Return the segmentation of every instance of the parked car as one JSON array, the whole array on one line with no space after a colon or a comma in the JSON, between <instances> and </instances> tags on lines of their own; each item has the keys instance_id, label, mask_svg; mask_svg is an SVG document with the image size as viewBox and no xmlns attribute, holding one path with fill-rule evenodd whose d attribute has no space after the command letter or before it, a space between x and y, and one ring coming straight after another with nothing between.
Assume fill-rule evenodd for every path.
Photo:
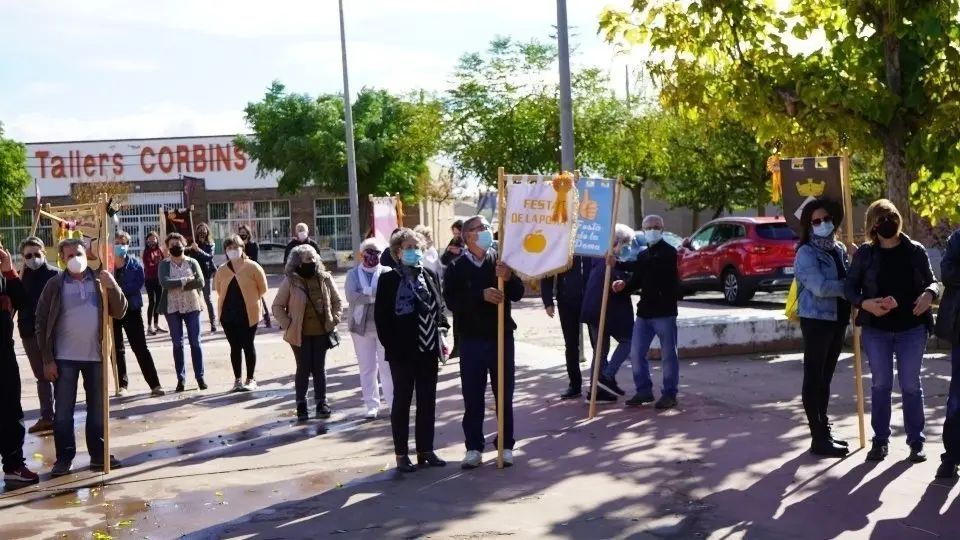
<instances>
[{"instance_id":1,"label":"parked car","mask_svg":"<svg viewBox=\"0 0 960 540\"><path fill-rule=\"evenodd\" d=\"M709 222L684 241L678 251L678 263L681 285L680 297L700 291L721 291L729 304L742 305L749 301L758 291L769 292L788 290L793 279L793 265L798 237L781 217L736 218L730 217Z\"/></svg>"}]
</instances>

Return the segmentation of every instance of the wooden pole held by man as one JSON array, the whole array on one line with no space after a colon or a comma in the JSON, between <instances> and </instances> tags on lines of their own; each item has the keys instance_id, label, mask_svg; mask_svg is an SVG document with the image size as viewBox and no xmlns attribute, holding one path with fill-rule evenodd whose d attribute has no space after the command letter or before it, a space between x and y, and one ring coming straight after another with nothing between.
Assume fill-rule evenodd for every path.
<instances>
[{"instance_id":1,"label":"wooden pole held by man","mask_svg":"<svg viewBox=\"0 0 960 540\"><path fill-rule=\"evenodd\" d=\"M863 382L861 344L860 340L861 330L855 323L857 309L853 309L850 314L854 322L853 333L854 364L860 448L865 448L866 442ZM843 191L844 219L845 234L848 245L854 245L856 241L854 227L852 193L849 168L849 153L847 148L843 148L841 158L841 182Z\"/></svg>"},{"instance_id":2,"label":"wooden pole held by man","mask_svg":"<svg viewBox=\"0 0 960 540\"><path fill-rule=\"evenodd\" d=\"M505 354L504 348L505 340L505 296L498 306L498 318L497 367L498 371L497 382L497 418L498 426L497 449L497 468L504 468L505 421L504 406ZM501 254L503 250L504 240L503 234L506 193L504 167L499 167L498 172L498 208L497 212L498 224L497 244L498 248L497 261L502 260ZM499 293L504 294L505 290L505 282L499 275L497 280Z\"/></svg>"},{"instance_id":3,"label":"wooden pole held by man","mask_svg":"<svg viewBox=\"0 0 960 540\"><path fill-rule=\"evenodd\" d=\"M589 420L596 416L596 399L598 387L598 379L600 372L600 361L602 356L606 322L607 308L611 285L612 267L604 260L605 270L603 290L597 336L594 345L594 358L588 415ZM611 214L608 255L613 255L614 244L616 236L616 225L618 221L618 213L621 181L623 180L619 176L614 187L613 206ZM575 183L580 179L578 174Z\"/></svg>"}]
</instances>

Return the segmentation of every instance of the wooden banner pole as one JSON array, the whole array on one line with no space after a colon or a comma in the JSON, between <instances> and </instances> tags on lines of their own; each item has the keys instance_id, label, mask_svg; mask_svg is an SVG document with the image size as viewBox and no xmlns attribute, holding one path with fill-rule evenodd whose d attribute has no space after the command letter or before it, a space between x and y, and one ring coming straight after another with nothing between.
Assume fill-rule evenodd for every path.
<instances>
[{"instance_id":1,"label":"wooden banner pole","mask_svg":"<svg viewBox=\"0 0 960 540\"><path fill-rule=\"evenodd\" d=\"M599 323L594 348L594 361L591 386L590 403L587 417L592 420L596 415L596 399L598 387L598 379L600 372L600 361L602 356L608 303L611 285L612 268L604 258L605 271ZM618 176L614 187L613 206L611 213L608 256L613 254L618 215L621 180Z\"/></svg>"},{"instance_id":2,"label":"wooden banner pole","mask_svg":"<svg viewBox=\"0 0 960 540\"><path fill-rule=\"evenodd\" d=\"M105 286L101 280L100 285L101 299L101 309L102 339L101 343L102 365L102 380L103 448L103 474L111 473L110 462L110 439L109 435L110 427L110 407L108 390L110 365L112 364L112 324L110 318L108 302L108 293ZM111 271L107 267L107 246L105 240L108 235L107 213L105 200L102 196L97 207L99 222L98 256L101 264L100 269L103 273Z\"/></svg>"},{"instance_id":3,"label":"wooden banner pole","mask_svg":"<svg viewBox=\"0 0 960 540\"><path fill-rule=\"evenodd\" d=\"M861 342L861 328L855 325L856 311L855 309L850 312L854 323L853 337L854 364L860 448L865 448L866 444L865 419ZM841 179L844 201L844 226L847 243L853 245L855 241L852 196L849 167L849 153L846 147L842 149L841 164Z\"/></svg>"},{"instance_id":4,"label":"wooden banner pole","mask_svg":"<svg viewBox=\"0 0 960 540\"><path fill-rule=\"evenodd\" d=\"M504 407L505 355L505 307L506 297L498 305L498 333L497 352L498 356L497 363L498 368L497 387L497 418L498 426L497 449L497 468L504 469L505 420ZM503 167L498 167L498 245L497 262L502 261L502 254L504 243L504 220L506 195L505 190L505 173ZM502 295L505 295L505 284L503 278L497 277L498 289Z\"/></svg>"}]
</instances>

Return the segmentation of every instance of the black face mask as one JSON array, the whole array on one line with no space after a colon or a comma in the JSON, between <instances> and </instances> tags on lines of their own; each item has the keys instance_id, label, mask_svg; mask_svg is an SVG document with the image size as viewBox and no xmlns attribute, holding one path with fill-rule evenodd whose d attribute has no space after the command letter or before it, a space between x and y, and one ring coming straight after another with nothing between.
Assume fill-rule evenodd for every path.
<instances>
[{"instance_id":1,"label":"black face mask","mask_svg":"<svg viewBox=\"0 0 960 540\"><path fill-rule=\"evenodd\" d=\"M184 251L182 246L177 245L169 248L169 251L171 255L175 257L179 257L183 255L183 251Z\"/></svg>"},{"instance_id":2,"label":"black face mask","mask_svg":"<svg viewBox=\"0 0 960 540\"><path fill-rule=\"evenodd\" d=\"M316 263L305 263L296 268L296 273L304 278L310 278L315 276L317 271L317 267Z\"/></svg>"},{"instance_id":3,"label":"black face mask","mask_svg":"<svg viewBox=\"0 0 960 540\"><path fill-rule=\"evenodd\" d=\"M898 226L896 222L887 220L883 222L876 226L875 230L880 237L887 240L892 239L897 236L898 230Z\"/></svg>"}]
</instances>

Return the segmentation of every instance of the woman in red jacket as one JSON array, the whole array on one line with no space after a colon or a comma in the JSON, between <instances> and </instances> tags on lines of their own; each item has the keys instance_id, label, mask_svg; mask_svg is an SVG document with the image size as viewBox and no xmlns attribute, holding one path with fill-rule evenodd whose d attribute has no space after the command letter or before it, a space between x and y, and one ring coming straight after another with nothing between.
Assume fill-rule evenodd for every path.
<instances>
[{"instance_id":1,"label":"woman in red jacket","mask_svg":"<svg viewBox=\"0 0 960 540\"><path fill-rule=\"evenodd\" d=\"M159 327L159 301L162 290L158 277L158 269L160 262L165 258L159 243L158 232L152 231L146 235L146 245L142 253L145 278L145 287L148 299L147 320L147 328L150 335L155 335L159 332L166 333L167 331Z\"/></svg>"}]
</instances>

